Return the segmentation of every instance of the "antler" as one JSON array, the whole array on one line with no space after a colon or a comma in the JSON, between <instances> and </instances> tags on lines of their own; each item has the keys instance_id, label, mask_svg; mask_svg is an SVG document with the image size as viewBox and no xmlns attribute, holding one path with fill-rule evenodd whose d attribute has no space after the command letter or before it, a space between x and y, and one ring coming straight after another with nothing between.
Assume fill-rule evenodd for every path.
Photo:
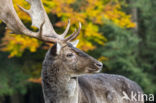
<instances>
[{"instance_id":1,"label":"antler","mask_svg":"<svg viewBox=\"0 0 156 103\"><path fill-rule=\"evenodd\" d=\"M39 27L39 31L37 32L30 31L30 30L26 28L18 16L13 6L12 0L0 0L0 18L8 27L9 28L14 32L12 33L20 34L24 34L28 36L36 38L44 41L51 42L67 41L75 39L78 35L80 31L81 27L81 24L79 24L79 28L77 33L76 30L73 34L66 38L65 37L67 34L69 30L70 26L70 21L69 19L67 27L66 29L62 35L57 34L54 29L45 11L41 2L41 0L26 0L31 6L32 7L28 10L25 9L19 6L18 7L23 11L27 13L31 17L32 21L32 25L37 27L38 29Z\"/></svg>"}]
</instances>

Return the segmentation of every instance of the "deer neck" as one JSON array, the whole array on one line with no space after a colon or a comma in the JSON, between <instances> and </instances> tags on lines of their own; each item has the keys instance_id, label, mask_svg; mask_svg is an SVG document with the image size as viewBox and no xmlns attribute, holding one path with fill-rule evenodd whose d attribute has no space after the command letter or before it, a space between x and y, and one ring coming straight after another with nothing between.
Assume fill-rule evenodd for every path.
<instances>
[{"instance_id":1,"label":"deer neck","mask_svg":"<svg viewBox=\"0 0 156 103\"><path fill-rule=\"evenodd\" d=\"M53 64L49 66L51 67L47 67L47 64L45 68L43 65L42 76L42 80L43 78L42 82L43 90L45 101L45 103L78 103L78 88L79 90L78 79L76 78L71 78L69 74L67 72L65 68L61 65L60 64L58 65L54 63Z\"/></svg>"}]
</instances>

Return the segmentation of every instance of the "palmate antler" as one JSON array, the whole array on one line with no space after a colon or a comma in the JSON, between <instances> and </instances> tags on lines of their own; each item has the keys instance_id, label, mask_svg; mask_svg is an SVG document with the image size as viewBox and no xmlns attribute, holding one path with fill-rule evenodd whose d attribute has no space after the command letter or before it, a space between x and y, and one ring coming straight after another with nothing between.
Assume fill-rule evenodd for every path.
<instances>
[{"instance_id":1,"label":"palmate antler","mask_svg":"<svg viewBox=\"0 0 156 103\"><path fill-rule=\"evenodd\" d=\"M19 34L24 34L28 36L32 37L48 42L53 42L53 43L61 41L69 41L75 39L78 35L81 29L81 23L79 23L79 27L78 31L74 30L76 31L69 36L70 37L65 38L69 30L70 26L70 21L69 19L68 24L63 34L61 35L57 34L54 29L46 13L42 4L41 0L26 0L31 6L32 7L28 10L25 9L19 6L18 7L23 11L27 13L31 17L32 21L32 25L37 27L38 29L39 27L39 31L37 32L30 31L30 30L26 28L18 16L13 6L12 0L0 0L0 20L2 20L8 27L9 28L14 32L12 33Z\"/></svg>"}]
</instances>

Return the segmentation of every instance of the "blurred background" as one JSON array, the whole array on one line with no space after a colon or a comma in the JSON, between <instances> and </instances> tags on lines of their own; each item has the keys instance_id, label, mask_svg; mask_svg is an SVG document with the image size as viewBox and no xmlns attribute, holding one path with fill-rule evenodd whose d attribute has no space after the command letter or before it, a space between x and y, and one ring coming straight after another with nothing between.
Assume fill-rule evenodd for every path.
<instances>
[{"instance_id":1,"label":"blurred background","mask_svg":"<svg viewBox=\"0 0 156 103\"><path fill-rule=\"evenodd\" d=\"M156 0L42 0L42 1L50 19L57 33L62 33L66 27L68 19L70 19L72 25L69 34L73 32L78 26L79 20L82 24L82 29L79 37L77 38L81 41L77 47L86 52L99 60L103 62L104 65L102 73L107 73L118 74L123 75L137 82L141 86L145 93L150 94L156 94L156 27ZM21 35L10 34L10 30L6 29L6 25L0 21L0 103L43 103L42 90L40 82L41 81L40 77L42 65L43 60L46 52L53 44L44 43L33 38L31 38ZM28 28L37 32L37 28L31 26L31 19L28 15L21 11L17 8L17 4L29 9L30 5L23 0L13 0L15 8L19 16L23 22Z\"/></svg>"}]
</instances>

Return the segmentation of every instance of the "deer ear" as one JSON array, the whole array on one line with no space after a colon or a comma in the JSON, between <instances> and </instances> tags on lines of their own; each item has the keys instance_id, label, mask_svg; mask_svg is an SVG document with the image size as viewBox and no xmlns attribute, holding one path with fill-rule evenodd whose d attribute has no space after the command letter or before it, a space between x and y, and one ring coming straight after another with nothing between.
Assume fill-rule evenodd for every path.
<instances>
[{"instance_id":1,"label":"deer ear","mask_svg":"<svg viewBox=\"0 0 156 103\"><path fill-rule=\"evenodd\" d=\"M70 42L75 48L79 42L79 40L76 40L72 42Z\"/></svg>"},{"instance_id":2,"label":"deer ear","mask_svg":"<svg viewBox=\"0 0 156 103\"><path fill-rule=\"evenodd\" d=\"M54 56L56 56L56 43L50 50L50 54Z\"/></svg>"},{"instance_id":3,"label":"deer ear","mask_svg":"<svg viewBox=\"0 0 156 103\"><path fill-rule=\"evenodd\" d=\"M59 55L61 50L61 46L60 43L57 43L56 46L56 54Z\"/></svg>"}]
</instances>

